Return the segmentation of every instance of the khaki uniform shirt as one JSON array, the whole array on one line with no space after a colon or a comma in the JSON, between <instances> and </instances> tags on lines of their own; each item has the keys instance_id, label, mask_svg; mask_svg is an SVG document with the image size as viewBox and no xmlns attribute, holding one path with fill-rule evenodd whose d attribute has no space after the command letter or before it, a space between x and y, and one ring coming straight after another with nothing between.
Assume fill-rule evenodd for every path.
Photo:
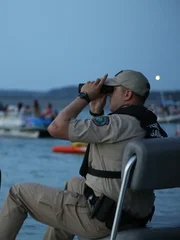
<instances>
[{"instance_id":1,"label":"khaki uniform shirt","mask_svg":"<svg viewBox=\"0 0 180 240\"><path fill-rule=\"evenodd\" d=\"M73 142L80 142L91 143L88 162L91 167L95 169L101 170L112 171L121 171L122 158L124 149L127 143L131 141L145 136L145 132L140 126L140 122L134 117L128 115L112 114L114 115L103 116L85 120L71 119L69 126L69 140ZM153 191L132 192L129 188L126 193L124 209L139 217L145 217L151 212L154 201L154 195ZM121 183L121 179L116 179L104 178L93 176L87 173L86 180L86 184L90 186L94 191L97 196L103 194L117 201L118 199L120 188Z\"/></svg>"}]
</instances>

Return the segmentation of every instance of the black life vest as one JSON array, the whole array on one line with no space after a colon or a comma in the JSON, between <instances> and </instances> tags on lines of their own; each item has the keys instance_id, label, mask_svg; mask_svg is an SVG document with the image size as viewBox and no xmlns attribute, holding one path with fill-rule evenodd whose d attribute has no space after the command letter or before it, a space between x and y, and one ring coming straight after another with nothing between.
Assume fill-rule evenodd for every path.
<instances>
[{"instance_id":1,"label":"black life vest","mask_svg":"<svg viewBox=\"0 0 180 240\"><path fill-rule=\"evenodd\" d=\"M162 129L157 121L157 116L151 111L145 107L140 105L131 105L126 107L122 107L115 111L109 114L109 115L116 114L124 114L129 115L134 117L140 121L140 126L144 129L146 133L145 138L158 138L167 137L167 133ZM81 176L86 177L87 173L94 176L105 178L121 178L121 172L119 171L106 171L94 169L88 166L88 159L90 147L90 144L88 144L84 157L82 164L80 168L79 172Z\"/></svg>"}]
</instances>

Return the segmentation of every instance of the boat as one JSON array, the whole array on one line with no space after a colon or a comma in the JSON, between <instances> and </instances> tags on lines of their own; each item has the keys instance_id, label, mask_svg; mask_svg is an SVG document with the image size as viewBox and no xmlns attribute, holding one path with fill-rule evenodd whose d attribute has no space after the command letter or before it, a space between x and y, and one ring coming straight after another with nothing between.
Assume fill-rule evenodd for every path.
<instances>
[{"instance_id":1,"label":"boat","mask_svg":"<svg viewBox=\"0 0 180 240\"><path fill-rule=\"evenodd\" d=\"M58 153L63 153L78 154L84 154L86 150L87 147L85 146L75 146L71 145L73 146L54 146L52 149L53 152Z\"/></svg>"},{"instance_id":2,"label":"boat","mask_svg":"<svg viewBox=\"0 0 180 240\"><path fill-rule=\"evenodd\" d=\"M47 130L41 129L31 129L25 128L15 129L3 128L5 129L0 129L0 137L9 137L26 138L47 138L51 137Z\"/></svg>"},{"instance_id":3,"label":"boat","mask_svg":"<svg viewBox=\"0 0 180 240\"><path fill-rule=\"evenodd\" d=\"M176 122L180 122L180 114L176 115L172 115L162 116L158 116L157 121L160 123L165 123Z\"/></svg>"},{"instance_id":4,"label":"boat","mask_svg":"<svg viewBox=\"0 0 180 240\"><path fill-rule=\"evenodd\" d=\"M48 125L52 122L51 121L50 119L45 119L38 117L25 117L14 115L8 115L8 116L0 114L0 136L5 137L16 137L35 138L40 138L51 137L48 131L47 130Z\"/></svg>"}]
</instances>

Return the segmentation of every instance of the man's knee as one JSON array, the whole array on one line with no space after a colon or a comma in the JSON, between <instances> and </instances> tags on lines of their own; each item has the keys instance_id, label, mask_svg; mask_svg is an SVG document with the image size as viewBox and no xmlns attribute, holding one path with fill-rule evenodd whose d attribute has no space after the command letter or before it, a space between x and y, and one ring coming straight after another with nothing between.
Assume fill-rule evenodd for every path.
<instances>
[{"instance_id":1,"label":"man's knee","mask_svg":"<svg viewBox=\"0 0 180 240\"><path fill-rule=\"evenodd\" d=\"M11 186L9 192L9 194L13 196L18 195L19 195L20 189L22 184L15 184Z\"/></svg>"},{"instance_id":2,"label":"man's knee","mask_svg":"<svg viewBox=\"0 0 180 240\"><path fill-rule=\"evenodd\" d=\"M21 195L22 197L27 195L27 191L31 190L30 189L30 185L32 184L28 183L18 183L20 184L16 184L12 185L9 191L9 195L14 198L19 198Z\"/></svg>"},{"instance_id":3,"label":"man's knee","mask_svg":"<svg viewBox=\"0 0 180 240\"><path fill-rule=\"evenodd\" d=\"M8 197L15 203L19 206L21 206L25 211L26 212L28 211L27 204L28 206L28 201L30 200L29 198L30 194L28 193L31 193L33 189L32 190L32 186L31 183L19 183L21 184L16 184L12 185L9 191L9 195Z\"/></svg>"}]
</instances>

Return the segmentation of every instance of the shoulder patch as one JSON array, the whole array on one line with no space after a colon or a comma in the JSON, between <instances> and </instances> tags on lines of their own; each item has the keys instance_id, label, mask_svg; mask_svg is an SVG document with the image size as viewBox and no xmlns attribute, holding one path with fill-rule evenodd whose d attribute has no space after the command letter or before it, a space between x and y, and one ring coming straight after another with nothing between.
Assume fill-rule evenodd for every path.
<instances>
[{"instance_id":1,"label":"shoulder patch","mask_svg":"<svg viewBox=\"0 0 180 240\"><path fill-rule=\"evenodd\" d=\"M109 117L105 116L100 116L93 118L93 120L92 120L95 125L100 126L108 125L109 123Z\"/></svg>"}]
</instances>

